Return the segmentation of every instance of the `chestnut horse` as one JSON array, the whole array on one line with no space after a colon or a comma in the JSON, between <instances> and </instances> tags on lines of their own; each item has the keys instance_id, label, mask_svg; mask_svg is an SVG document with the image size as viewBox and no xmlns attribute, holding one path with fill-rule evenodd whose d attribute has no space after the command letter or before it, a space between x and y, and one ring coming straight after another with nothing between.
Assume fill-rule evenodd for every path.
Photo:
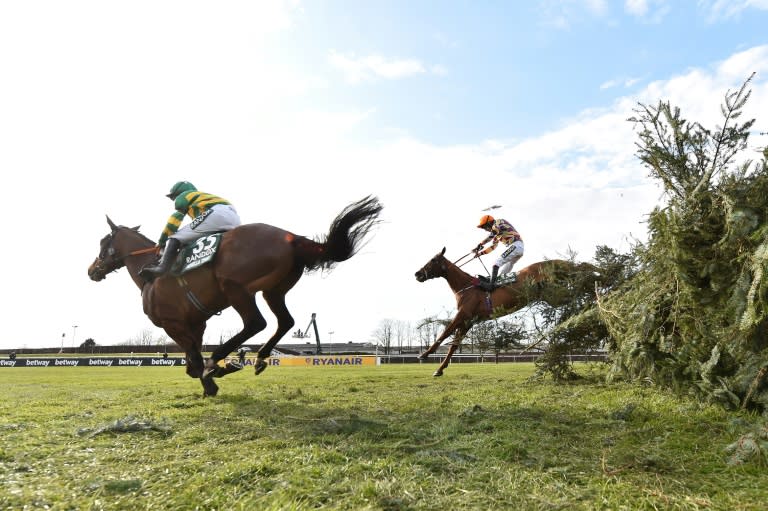
<instances>
[{"instance_id":1,"label":"chestnut horse","mask_svg":"<svg viewBox=\"0 0 768 511\"><path fill-rule=\"evenodd\" d=\"M570 296L565 290L564 285L569 277L578 271L596 272L597 268L588 263L575 263L565 260L547 260L534 263L517 272L517 278L515 282L496 288L490 293L477 287L478 279L468 274L444 257L444 249L414 274L418 282L422 282L435 278L445 278L456 298L458 312L431 346L418 356L419 360L424 360L438 349L444 340L453 335L447 355L433 376L442 376L452 356L467 333L475 323L512 313L537 302L545 302L553 306L566 304Z\"/></svg>"},{"instance_id":2,"label":"chestnut horse","mask_svg":"<svg viewBox=\"0 0 768 511\"><path fill-rule=\"evenodd\" d=\"M163 329L185 352L187 375L201 379L205 397L217 395L218 387L213 379L242 368L232 364L222 367L217 364L241 345L266 327L266 321L256 304L255 294L260 291L277 320L277 330L256 354L255 373L260 374L267 366L265 360L278 342L295 324L285 304L285 295L297 282L306 270L329 269L353 256L372 227L378 223L378 217L383 207L376 197L368 196L346 207L331 223L328 234L316 241L270 225L260 223L243 225L223 234L215 260L211 263L192 270L179 277L168 275L160 277L149 283L139 276L139 270L156 258L156 244L133 228L116 225L107 217L111 232L101 240L99 255L88 269L88 276L95 281L101 281L110 273L125 266L135 284L141 289L144 312L155 325ZM213 315L232 306L243 320L243 329L214 350L209 358L204 361L201 352L206 322Z\"/></svg>"}]
</instances>

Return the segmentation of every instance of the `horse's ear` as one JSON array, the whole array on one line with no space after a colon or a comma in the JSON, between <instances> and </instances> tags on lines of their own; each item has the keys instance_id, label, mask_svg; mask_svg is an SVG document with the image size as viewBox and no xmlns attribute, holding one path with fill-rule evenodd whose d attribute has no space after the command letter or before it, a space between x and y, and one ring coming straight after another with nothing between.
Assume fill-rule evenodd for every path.
<instances>
[{"instance_id":1,"label":"horse's ear","mask_svg":"<svg viewBox=\"0 0 768 511\"><path fill-rule=\"evenodd\" d=\"M442 256L444 255L446 251L446 247L443 247L443 248L440 254Z\"/></svg>"},{"instance_id":2,"label":"horse's ear","mask_svg":"<svg viewBox=\"0 0 768 511\"><path fill-rule=\"evenodd\" d=\"M135 231L139 232L138 231L140 227L140 225L138 225L134 227L131 229Z\"/></svg>"},{"instance_id":3,"label":"horse's ear","mask_svg":"<svg viewBox=\"0 0 768 511\"><path fill-rule=\"evenodd\" d=\"M117 230L118 227L112 222L108 215L106 216L108 224L113 232Z\"/></svg>"}]
</instances>

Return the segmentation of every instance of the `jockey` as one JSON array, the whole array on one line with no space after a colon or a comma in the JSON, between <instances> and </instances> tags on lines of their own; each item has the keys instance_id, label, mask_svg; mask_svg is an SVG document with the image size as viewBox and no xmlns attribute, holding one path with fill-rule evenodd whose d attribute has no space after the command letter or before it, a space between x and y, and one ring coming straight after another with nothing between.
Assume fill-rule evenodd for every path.
<instances>
[{"instance_id":1,"label":"jockey","mask_svg":"<svg viewBox=\"0 0 768 511\"><path fill-rule=\"evenodd\" d=\"M158 242L158 246L165 249L159 263L147 266L140 271L140 275L148 280L167 272L179 251L183 243L192 241L204 235L233 229L242 223L234 207L226 200L217 196L198 191L192 183L185 181L181 181L174 184L167 196L174 201L175 211L169 218ZM180 227L185 215L193 219L187 226Z\"/></svg>"},{"instance_id":2,"label":"jockey","mask_svg":"<svg viewBox=\"0 0 768 511\"><path fill-rule=\"evenodd\" d=\"M480 286L483 290L492 291L498 274L504 275L510 272L515 263L524 255L524 244L520 235L514 227L507 221L503 219L495 219L490 215L483 215L477 227L488 231L489 235L476 247L474 251L477 256L490 253L497 247L500 242L508 247L495 262L492 268L492 273L490 282L481 281ZM488 248L484 248L485 244L489 242L493 242Z\"/></svg>"}]
</instances>

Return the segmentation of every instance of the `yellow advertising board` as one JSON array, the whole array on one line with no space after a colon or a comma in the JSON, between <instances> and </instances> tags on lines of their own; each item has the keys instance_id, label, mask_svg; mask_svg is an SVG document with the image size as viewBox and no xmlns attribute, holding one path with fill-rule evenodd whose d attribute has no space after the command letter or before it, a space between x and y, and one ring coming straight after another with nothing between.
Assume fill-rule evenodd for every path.
<instances>
[{"instance_id":1,"label":"yellow advertising board","mask_svg":"<svg viewBox=\"0 0 768 511\"><path fill-rule=\"evenodd\" d=\"M310 355L308 356L291 356L271 357L265 360L269 366L312 367L352 367L373 366L380 365L379 357L371 355ZM245 366L253 366L255 358L247 357L245 361ZM229 357L228 360L236 361L237 357Z\"/></svg>"}]
</instances>

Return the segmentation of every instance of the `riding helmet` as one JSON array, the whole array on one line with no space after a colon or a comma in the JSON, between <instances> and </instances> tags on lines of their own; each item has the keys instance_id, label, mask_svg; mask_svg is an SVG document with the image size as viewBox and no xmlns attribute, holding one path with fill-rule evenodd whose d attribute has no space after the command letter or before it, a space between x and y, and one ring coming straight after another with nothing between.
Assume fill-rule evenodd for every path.
<instances>
[{"instance_id":1,"label":"riding helmet","mask_svg":"<svg viewBox=\"0 0 768 511\"><path fill-rule=\"evenodd\" d=\"M185 192L193 191L197 191L196 187L191 183L187 181L179 181L173 185L170 191L166 196L173 200L181 194Z\"/></svg>"},{"instance_id":2,"label":"riding helmet","mask_svg":"<svg viewBox=\"0 0 768 511\"><path fill-rule=\"evenodd\" d=\"M486 225L495 221L494 217L490 215L483 215L481 218L479 223L477 227L482 228Z\"/></svg>"}]
</instances>

